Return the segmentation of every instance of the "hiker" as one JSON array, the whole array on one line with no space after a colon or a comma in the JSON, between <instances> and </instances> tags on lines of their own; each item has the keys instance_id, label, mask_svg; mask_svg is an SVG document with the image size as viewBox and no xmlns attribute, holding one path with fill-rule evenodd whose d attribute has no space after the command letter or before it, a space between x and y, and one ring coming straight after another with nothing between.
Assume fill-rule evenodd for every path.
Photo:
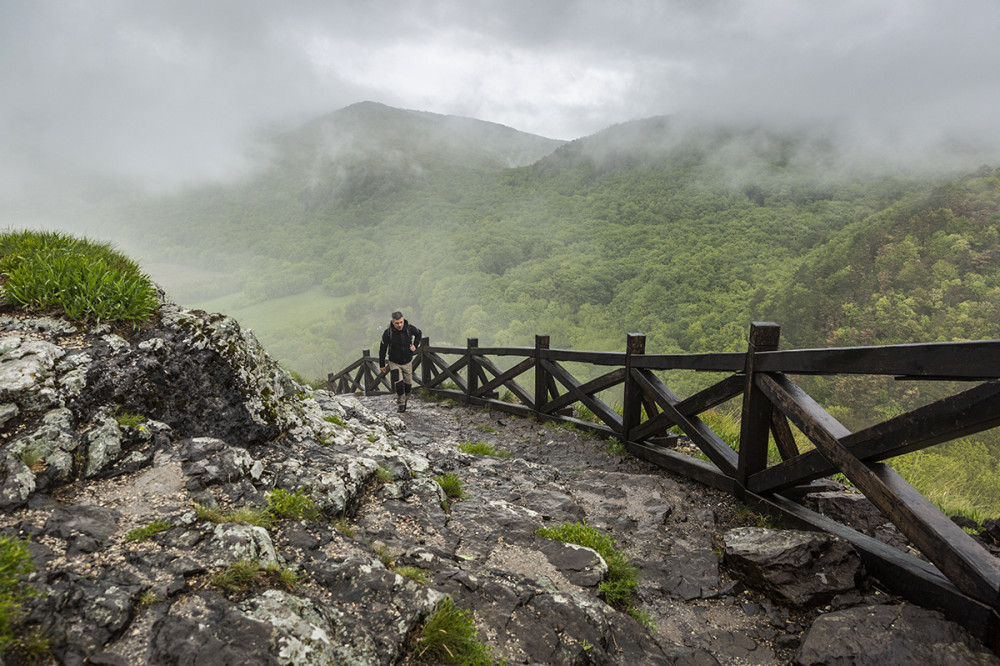
<instances>
[{"instance_id":1,"label":"hiker","mask_svg":"<svg viewBox=\"0 0 1000 666\"><path fill-rule=\"evenodd\" d=\"M379 362L382 373L386 372L386 356L388 351L388 366L390 373L390 380L397 397L397 412L405 412L408 397L411 391L413 382L412 363L413 356L421 340L422 335L420 329L406 321L401 312L396 311L391 314L391 322L382 335L379 351Z\"/></svg>"}]
</instances>

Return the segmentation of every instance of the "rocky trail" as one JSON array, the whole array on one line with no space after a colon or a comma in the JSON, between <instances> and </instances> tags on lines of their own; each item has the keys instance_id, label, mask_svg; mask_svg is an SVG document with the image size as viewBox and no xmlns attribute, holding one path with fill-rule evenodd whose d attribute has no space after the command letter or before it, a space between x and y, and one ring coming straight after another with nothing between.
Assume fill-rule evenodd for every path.
<instances>
[{"instance_id":1,"label":"rocky trail","mask_svg":"<svg viewBox=\"0 0 1000 666\"><path fill-rule=\"evenodd\" d=\"M497 662L532 664L998 664L1000 660L939 614L898 602L869 581L849 545L822 535L761 527L764 520L722 494L608 449L607 443L568 429L455 404L413 398L407 413L396 414L391 397L339 396L298 386L234 320L164 304L158 325L124 337L106 328L83 330L56 318L0 315L0 538L26 540L35 569L28 582L37 595L27 599L2 664L432 664L417 646L422 627L447 598L474 618L477 634ZM639 573L630 614L603 601L607 562L596 551L539 536L538 529L583 522L613 541ZM314 512L291 519L267 513L279 491L307 498ZM448 498L439 480L450 475L461 484L462 496ZM463 444L487 444L497 455L462 453ZM233 572L252 565L253 576L236 582Z\"/></svg>"}]
</instances>

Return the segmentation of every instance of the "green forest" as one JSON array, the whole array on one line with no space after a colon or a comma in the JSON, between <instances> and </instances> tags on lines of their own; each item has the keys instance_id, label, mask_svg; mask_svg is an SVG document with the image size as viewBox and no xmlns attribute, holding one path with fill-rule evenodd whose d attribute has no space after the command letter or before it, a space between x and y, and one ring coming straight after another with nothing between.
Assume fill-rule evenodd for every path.
<instances>
[{"instance_id":1,"label":"green forest","mask_svg":"<svg viewBox=\"0 0 1000 666\"><path fill-rule=\"evenodd\" d=\"M287 367L308 378L322 378L356 360L363 348L374 349L392 310L400 309L436 343L463 345L469 336L486 345L532 345L535 333L549 334L554 348L621 350L630 331L647 335L647 353L745 351L750 321L767 320L782 325L782 348L838 346L1000 338L1000 170L972 165L965 172L945 172L865 162L851 156L832 130L787 131L702 125L666 117L632 121L572 142L552 141L497 125L364 103L343 109L271 140L257 173L236 183L205 185L130 203L111 224L122 244L144 261L173 298L182 304L231 313L252 330ZM940 395L948 386L876 380L816 380L807 389L850 428L891 416ZM996 470L998 448L991 432L959 446L982 446ZM696 388L697 377L670 378L682 395Z\"/></svg>"}]
</instances>

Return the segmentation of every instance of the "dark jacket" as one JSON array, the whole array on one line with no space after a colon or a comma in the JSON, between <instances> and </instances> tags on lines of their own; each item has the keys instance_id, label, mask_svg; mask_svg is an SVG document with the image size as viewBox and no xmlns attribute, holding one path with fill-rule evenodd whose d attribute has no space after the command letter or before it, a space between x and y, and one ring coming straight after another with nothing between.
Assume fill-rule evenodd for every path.
<instances>
[{"instance_id":1,"label":"dark jacket","mask_svg":"<svg viewBox=\"0 0 1000 666\"><path fill-rule=\"evenodd\" d=\"M419 346L422 335L421 330L404 319L403 329L398 330L390 323L382 336L379 351L379 365L383 368L386 364L386 354L388 350L388 360L400 364L405 364L412 360L414 353L409 349L410 345Z\"/></svg>"}]
</instances>

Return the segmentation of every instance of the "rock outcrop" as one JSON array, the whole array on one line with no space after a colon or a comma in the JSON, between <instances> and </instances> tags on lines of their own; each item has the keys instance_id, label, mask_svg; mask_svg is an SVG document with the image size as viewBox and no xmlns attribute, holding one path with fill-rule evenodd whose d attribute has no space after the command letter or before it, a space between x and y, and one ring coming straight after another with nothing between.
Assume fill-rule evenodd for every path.
<instances>
[{"instance_id":1,"label":"rock outcrop","mask_svg":"<svg viewBox=\"0 0 1000 666\"><path fill-rule=\"evenodd\" d=\"M124 336L106 328L82 329L60 319L6 312L0 323L0 535L27 539L36 568L29 583L41 594L28 600L18 632L39 632L50 639L50 662L75 664L419 664L413 637L445 598L472 612L480 639L509 664L693 664L866 663L873 646L918 655L922 663L1000 663L957 626L928 611L905 605L871 587L845 545L739 529L751 520L730 497L672 476L642 461L606 452L604 443L565 429L444 403L414 400L405 415L391 414L391 398L339 396L298 386L233 319L164 304L158 324ZM604 602L608 563L596 550L540 537L538 529L582 521L611 537L639 572L631 615ZM292 519L267 513L276 490L307 498L312 511ZM778 541L791 568L776 580L759 571L760 552L773 552ZM819 560L835 551L845 567L825 585ZM505 456L465 454L457 446L468 441L490 443ZM461 481L465 497L447 497L435 477L452 474ZM255 566L248 582L230 580L238 564ZM796 568L808 571L809 587L789 588ZM890 642L886 626L907 628Z\"/></svg>"}]
</instances>

